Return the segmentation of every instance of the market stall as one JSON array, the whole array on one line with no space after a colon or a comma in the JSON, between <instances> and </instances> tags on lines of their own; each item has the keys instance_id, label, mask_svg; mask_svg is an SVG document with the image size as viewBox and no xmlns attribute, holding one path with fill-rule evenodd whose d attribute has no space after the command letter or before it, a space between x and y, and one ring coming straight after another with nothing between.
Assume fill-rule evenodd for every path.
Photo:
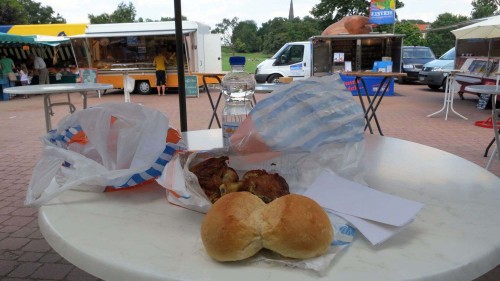
<instances>
[{"instance_id":1,"label":"market stall","mask_svg":"<svg viewBox=\"0 0 500 281\"><path fill-rule=\"evenodd\" d=\"M470 85L492 85L496 83L496 79L499 72L500 48L500 16L493 16L471 25L451 31L456 37L456 51L455 68L460 70L456 77L456 81L460 86L459 95L468 92L464 89Z\"/></svg>"},{"instance_id":2,"label":"market stall","mask_svg":"<svg viewBox=\"0 0 500 281\"><path fill-rule=\"evenodd\" d=\"M4 33L0 33L0 54L4 54L13 60L17 68L22 64L26 64L30 70L33 63L29 58L29 54L34 54L44 59L50 74L50 83L75 83L78 76L78 68L74 58L73 49L70 40L64 37L46 36L35 35L29 36L24 36ZM33 82L36 83L36 77Z\"/></svg>"}]
</instances>

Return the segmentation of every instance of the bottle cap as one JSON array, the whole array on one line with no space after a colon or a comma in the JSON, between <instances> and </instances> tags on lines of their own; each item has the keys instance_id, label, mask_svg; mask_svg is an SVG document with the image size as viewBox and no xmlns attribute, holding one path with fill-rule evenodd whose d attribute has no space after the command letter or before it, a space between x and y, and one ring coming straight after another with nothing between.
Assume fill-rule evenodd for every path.
<instances>
[{"instance_id":1,"label":"bottle cap","mask_svg":"<svg viewBox=\"0 0 500 281\"><path fill-rule=\"evenodd\" d=\"M229 61L230 65L245 65L246 60L245 57L241 56L233 56L229 58Z\"/></svg>"}]
</instances>

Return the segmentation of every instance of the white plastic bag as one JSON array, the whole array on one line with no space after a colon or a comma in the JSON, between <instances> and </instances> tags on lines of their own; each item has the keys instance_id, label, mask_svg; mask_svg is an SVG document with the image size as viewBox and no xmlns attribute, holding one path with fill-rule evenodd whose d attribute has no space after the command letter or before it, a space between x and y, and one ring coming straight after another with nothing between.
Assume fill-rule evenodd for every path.
<instances>
[{"instance_id":1,"label":"white plastic bag","mask_svg":"<svg viewBox=\"0 0 500 281\"><path fill-rule=\"evenodd\" d=\"M93 191L104 191L106 187L123 188L131 187L160 176L164 167L170 160L176 150L185 148L182 142L176 143L166 143L168 127L168 119L163 113L137 104L125 103L103 103L67 116L59 123L57 129L50 132L43 138L44 147L41 156L34 169L26 197L26 204L34 206L40 206L67 189L77 189Z\"/></svg>"}]
</instances>

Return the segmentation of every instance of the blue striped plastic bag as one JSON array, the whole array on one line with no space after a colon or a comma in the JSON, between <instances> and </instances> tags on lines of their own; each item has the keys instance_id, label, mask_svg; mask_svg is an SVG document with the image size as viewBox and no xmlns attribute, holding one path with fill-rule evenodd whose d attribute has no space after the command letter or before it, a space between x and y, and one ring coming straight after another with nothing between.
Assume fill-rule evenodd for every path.
<instances>
[{"instance_id":1,"label":"blue striped plastic bag","mask_svg":"<svg viewBox=\"0 0 500 281\"><path fill-rule=\"evenodd\" d=\"M314 77L304 80L299 80L272 92L269 97L257 103L240 127L230 139L231 146L237 153L290 152L310 152L326 144L335 143L348 143L357 142L363 139L364 127L364 119L362 109L354 99L351 93L346 90L344 85L338 74L321 77Z\"/></svg>"}]
</instances>

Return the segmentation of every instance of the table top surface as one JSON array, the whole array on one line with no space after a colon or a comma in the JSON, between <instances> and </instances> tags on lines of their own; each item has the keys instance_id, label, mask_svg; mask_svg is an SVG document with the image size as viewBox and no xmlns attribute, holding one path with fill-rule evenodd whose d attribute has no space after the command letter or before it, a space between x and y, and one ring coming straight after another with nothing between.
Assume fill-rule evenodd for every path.
<instances>
[{"instance_id":1,"label":"table top surface","mask_svg":"<svg viewBox=\"0 0 500 281\"><path fill-rule=\"evenodd\" d=\"M103 90L112 89L113 85L109 84L97 83L61 83L59 84L43 84L35 85L19 86L7 88L3 90L5 93L12 94L45 94L60 93L77 92L88 91Z\"/></svg>"},{"instance_id":2,"label":"table top surface","mask_svg":"<svg viewBox=\"0 0 500 281\"><path fill-rule=\"evenodd\" d=\"M484 94L493 94L497 95L500 94L500 86L494 85L469 85L471 86L466 86L465 89L466 91Z\"/></svg>"},{"instance_id":3,"label":"table top surface","mask_svg":"<svg viewBox=\"0 0 500 281\"><path fill-rule=\"evenodd\" d=\"M209 258L204 252L199 233L203 214L177 207L167 202L164 189L155 183L139 189L107 193L67 191L39 209L39 224L42 233L50 245L68 261L98 277L107 280L295 280L384 280L472 280L487 272L500 263L500 183L500 179L485 169L462 158L434 148L398 139L367 134L362 162L367 168L363 177L369 186L394 195L424 203L424 207L409 226L381 245L374 247L359 233L355 240L341 255L335 258L325 277L308 270L293 269L282 266L240 262L232 263L218 263ZM208 149L222 144L221 129L183 133L190 149Z\"/></svg>"},{"instance_id":4,"label":"table top surface","mask_svg":"<svg viewBox=\"0 0 500 281\"><path fill-rule=\"evenodd\" d=\"M343 75L354 76L358 76L381 77L404 77L408 75L406 73L394 72L381 72L361 71L354 71L352 72L344 72L340 73Z\"/></svg>"}]
</instances>

